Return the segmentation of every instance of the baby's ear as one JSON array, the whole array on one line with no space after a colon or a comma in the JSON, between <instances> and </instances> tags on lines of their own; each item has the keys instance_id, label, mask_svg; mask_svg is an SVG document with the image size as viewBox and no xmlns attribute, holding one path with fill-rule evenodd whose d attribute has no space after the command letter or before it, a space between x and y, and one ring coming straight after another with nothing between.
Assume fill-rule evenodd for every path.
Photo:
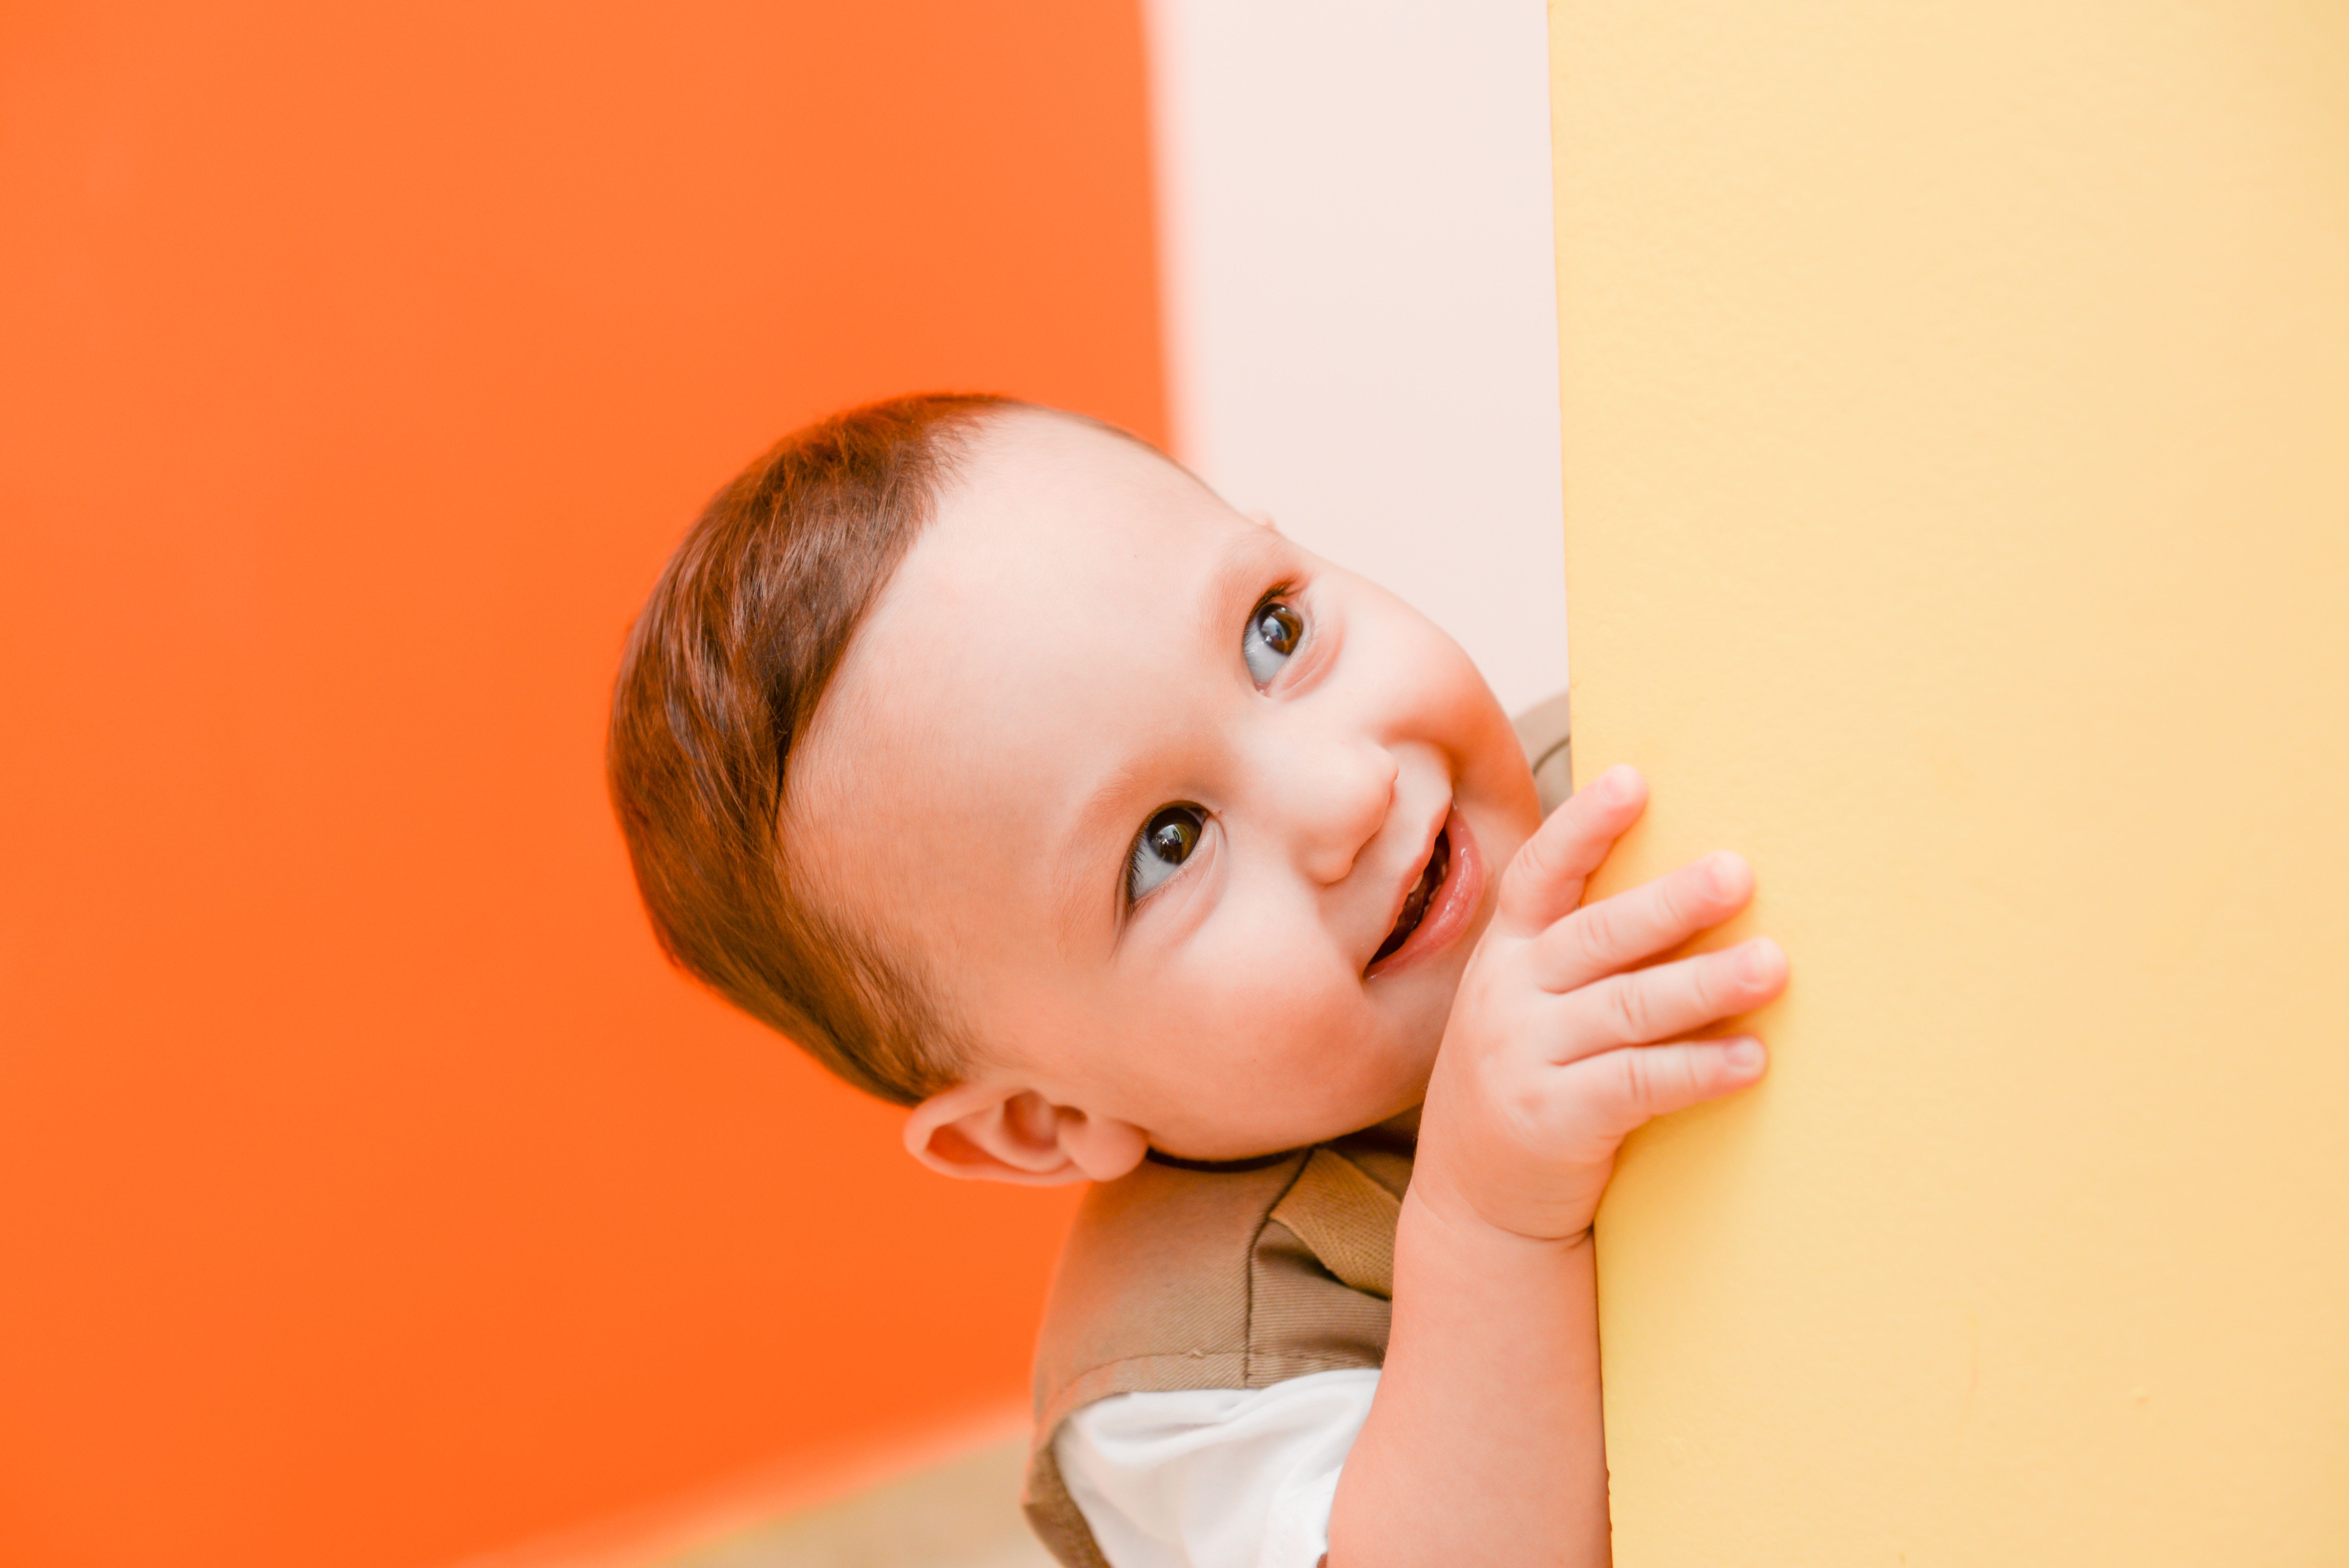
<instances>
[{"instance_id":1,"label":"baby's ear","mask_svg":"<svg viewBox=\"0 0 2349 1568\"><path fill-rule=\"evenodd\" d=\"M957 1086L925 1100L911 1112L903 1135L908 1150L926 1167L953 1177L1040 1185L1082 1181L1110 1181L1135 1169L1148 1150L1146 1134L1134 1126L1052 1104L1036 1091L1009 1086L975 1083Z\"/></svg>"}]
</instances>

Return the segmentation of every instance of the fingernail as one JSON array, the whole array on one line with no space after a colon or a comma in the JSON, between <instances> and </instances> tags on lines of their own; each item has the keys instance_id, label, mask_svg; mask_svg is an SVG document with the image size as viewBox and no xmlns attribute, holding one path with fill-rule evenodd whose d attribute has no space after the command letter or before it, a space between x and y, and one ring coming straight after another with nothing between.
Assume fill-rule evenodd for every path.
<instances>
[{"instance_id":1,"label":"fingernail","mask_svg":"<svg viewBox=\"0 0 2349 1568\"><path fill-rule=\"evenodd\" d=\"M1618 764L1609 769L1602 783L1605 798L1609 804L1622 804L1631 800L1635 792L1635 772L1626 764Z\"/></svg>"},{"instance_id":2,"label":"fingernail","mask_svg":"<svg viewBox=\"0 0 2349 1568\"><path fill-rule=\"evenodd\" d=\"M1779 952L1775 943L1766 938L1759 938L1747 944L1740 967L1743 976L1748 980L1760 981L1771 975L1778 961Z\"/></svg>"},{"instance_id":3,"label":"fingernail","mask_svg":"<svg viewBox=\"0 0 2349 1568\"><path fill-rule=\"evenodd\" d=\"M1729 1044L1726 1053L1726 1059L1731 1067L1742 1072L1758 1072L1765 1059L1765 1051L1760 1040L1750 1037L1741 1037Z\"/></svg>"}]
</instances>

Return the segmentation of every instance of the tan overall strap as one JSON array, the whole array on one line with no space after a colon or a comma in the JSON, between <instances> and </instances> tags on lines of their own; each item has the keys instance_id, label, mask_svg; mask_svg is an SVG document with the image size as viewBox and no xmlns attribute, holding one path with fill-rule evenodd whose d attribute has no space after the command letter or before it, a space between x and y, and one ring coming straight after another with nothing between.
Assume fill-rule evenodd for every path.
<instances>
[{"instance_id":1,"label":"tan overall strap","mask_svg":"<svg viewBox=\"0 0 2349 1568\"><path fill-rule=\"evenodd\" d=\"M1212 1170L1157 1159L1088 1193L1063 1248L1036 1355L1036 1426L1023 1505L1040 1539L1065 1568L1109 1568L1060 1471L1052 1442L1065 1418L1089 1403L1121 1394L1198 1389L1258 1389L1314 1373L1381 1366L1391 1324L1395 1231L1413 1162L1409 1138L1375 1130L1326 1145Z\"/></svg>"},{"instance_id":2,"label":"tan overall strap","mask_svg":"<svg viewBox=\"0 0 2349 1568\"><path fill-rule=\"evenodd\" d=\"M1325 1147L1315 1150L1294 1184L1271 1211L1269 1218L1289 1229L1330 1272L1350 1288L1384 1299L1392 1299L1395 1238L1401 1206L1400 1200L1350 1160Z\"/></svg>"}]
</instances>

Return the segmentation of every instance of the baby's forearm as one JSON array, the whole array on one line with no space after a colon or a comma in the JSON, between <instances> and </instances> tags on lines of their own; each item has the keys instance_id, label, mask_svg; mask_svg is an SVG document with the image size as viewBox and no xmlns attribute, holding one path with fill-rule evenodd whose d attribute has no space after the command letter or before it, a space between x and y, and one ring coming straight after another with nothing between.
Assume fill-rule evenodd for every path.
<instances>
[{"instance_id":1,"label":"baby's forearm","mask_svg":"<svg viewBox=\"0 0 2349 1568\"><path fill-rule=\"evenodd\" d=\"M1406 1199L1397 1240L1392 1332L1374 1406L1345 1464L1330 1522L1329 1568L1419 1568L1431 1563L1591 1568L1609 1562L1607 1484L1599 1389L1593 1247L1588 1233L1572 1241L1534 1241Z\"/></svg>"},{"instance_id":2,"label":"baby's forearm","mask_svg":"<svg viewBox=\"0 0 2349 1568\"><path fill-rule=\"evenodd\" d=\"M1660 963L1651 961L1744 909L1754 890L1749 868L1723 853L1586 907L1587 881L1640 811L1646 789L1634 771L1613 768L1555 811L1504 872L1496 912L1464 973L1422 1110L1417 1161L1397 1234L1393 1321L1382 1375L1371 1410L1342 1471L1330 1518L1329 1568L1416 1568L1426 1563L1600 1568L1610 1561L1591 1224L1623 1138L1651 1119L1736 1091L1762 1076L1766 1053L1751 1037L1695 1037L1715 1023L1773 1000L1786 985L1785 957L1767 938Z\"/></svg>"}]
</instances>

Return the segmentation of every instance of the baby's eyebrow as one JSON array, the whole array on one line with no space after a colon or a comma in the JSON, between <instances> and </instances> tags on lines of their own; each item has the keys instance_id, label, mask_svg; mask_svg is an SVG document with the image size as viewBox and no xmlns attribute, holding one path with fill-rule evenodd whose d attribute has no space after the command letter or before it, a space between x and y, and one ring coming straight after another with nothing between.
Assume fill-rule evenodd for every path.
<instances>
[{"instance_id":1,"label":"baby's eyebrow","mask_svg":"<svg viewBox=\"0 0 2349 1568\"><path fill-rule=\"evenodd\" d=\"M1288 542L1278 534L1251 525L1215 565L1195 604L1200 634L1208 646L1227 649L1235 668L1240 667L1243 623L1258 598L1289 566Z\"/></svg>"},{"instance_id":2,"label":"baby's eyebrow","mask_svg":"<svg viewBox=\"0 0 2349 1568\"><path fill-rule=\"evenodd\" d=\"M1056 902L1060 932L1064 946L1079 946L1104 914L1113 925L1119 888L1115 874L1122 872L1132 832L1139 827L1134 799L1142 782L1139 769L1129 761L1113 768L1089 790L1073 815L1056 858ZM1102 852L1103 842L1115 846L1113 855ZM1104 884L1103 870L1114 868Z\"/></svg>"}]
</instances>

